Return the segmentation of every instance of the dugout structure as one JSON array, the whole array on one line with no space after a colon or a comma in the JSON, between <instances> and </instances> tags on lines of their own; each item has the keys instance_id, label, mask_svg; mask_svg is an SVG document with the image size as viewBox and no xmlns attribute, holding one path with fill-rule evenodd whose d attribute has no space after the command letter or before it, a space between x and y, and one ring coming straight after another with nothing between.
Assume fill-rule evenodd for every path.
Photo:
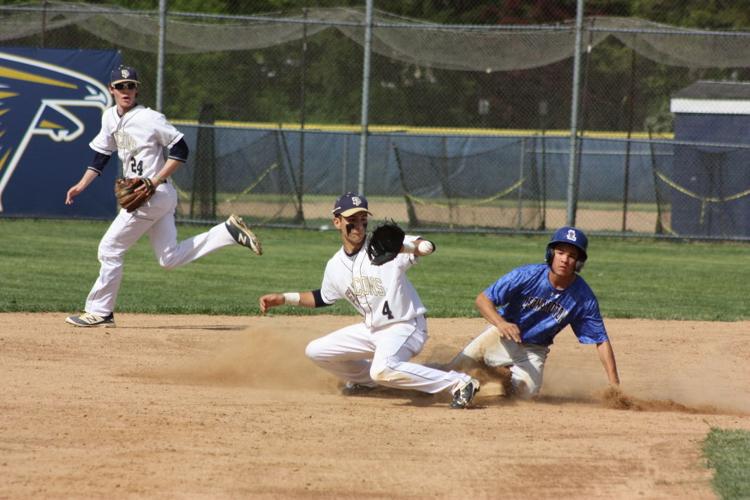
<instances>
[{"instance_id":1,"label":"dugout structure","mask_svg":"<svg viewBox=\"0 0 750 500\"><path fill-rule=\"evenodd\" d=\"M679 235L718 237L750 236L750 82L698 81L674 94L670 106L674 115L675 140L673 172L671 176L656 170L658 189L662 192L661 199L669 202L671 209L671 230Z\"/></svg>"}]
</instances>

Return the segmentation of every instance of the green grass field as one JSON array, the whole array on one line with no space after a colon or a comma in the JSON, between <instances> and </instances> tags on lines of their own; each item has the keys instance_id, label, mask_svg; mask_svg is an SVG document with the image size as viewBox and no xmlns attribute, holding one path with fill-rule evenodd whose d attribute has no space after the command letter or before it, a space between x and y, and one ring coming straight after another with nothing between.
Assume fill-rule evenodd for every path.
<instances>
[{"instance_id":1,"label":"green grass field","mask_svg":"<svg viewBox=\"0 0 750 500\"><path fill-rule=\"evenodd\" d=\"M750 246L746 243L693 243L592 237L584 277L597 294L604 317L731 321L750 319L750 310L745 293L750 276ZM127 253L125 273L118 303L118 311L159 313L258 314L257 301L261 294L276 291L312 290L319 287L325 263L340 246L337 232L259 228L266 255L258 258L240 246L228 247L179 269L165 271L158 266L146 237ZM0 311L49 311L74 312L80 309L98 272L97 245L109 223L84 221L14 220L0 220ZM474 297L501 275L519 264L542 261L547 237L482 234L429 234L439 249L408 272L433 317L475 317ZM207 226L179 226L180 239L207 230ZM343 302L323 312L350 315L354 311ZM310 314L308 310L282 308L277 313Z\"/></svg>"},{"instance_id":2,"label":"green grass field","mask_svg":"<svg viewBox=\"0 0 750 500\"><path fill-rule=\"evenodd\" d=\"M750 480L747 475L750 470L750 433L739 430L724 430L713 428L704 443L704 452L708 460L708 466L716 470L713 481L714 489L722 499L750 499Z\"/></svg>"},{"instance_id":3,"label":"green grass field","mask_svg":"<svg viewBox=\"0 0 750 500\"><path fill-rule=\"evenodd\" d=\"M727 321L750 320L746 290L750 275L750 245L741 243L695 243L591 237L589 260L582 274L597 293L604 317ZM340 244L337 232L259 228L257 232L263 242L265 253L261 258L238 246L224 249L182 268L165 272L157 264L146 237L126 255L126 268L117 307L119 312L258 315L257 298L267 292L318 289L325 264ZM70 313L79 311L98 272L97 245L109 223L85 221L12 220L0 220L0 312L27 311L55 311ZM519 264L542 261L547 237L480 234L432 234L428 237L437 243L437 254L424 259L408 273L434 317L476 317L473 302L476 295L501 275ZM749 498L750 482L747 472L750 461L750 432L714 429L703 444L708 466L716 470L713 486L722 498ZM276 314L354 314L346 303L322 310L279 308ZM180 239L207 230L206 226L179 226Z\"/></svg>"}]
</instances>

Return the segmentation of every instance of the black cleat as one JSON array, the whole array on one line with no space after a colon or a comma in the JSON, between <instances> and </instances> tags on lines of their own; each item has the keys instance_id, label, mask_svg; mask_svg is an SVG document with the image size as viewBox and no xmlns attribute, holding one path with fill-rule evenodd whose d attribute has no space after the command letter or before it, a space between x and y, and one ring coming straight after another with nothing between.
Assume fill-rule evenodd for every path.
<instances>
[{"instance_id":1,"label":"black cleat","mask_svg":"<svg viewBox=\"0 0 750 500\"><path fill-rule=\"evenodd\" d=\"M70 316L66 318L66 322L77 327L101 327L108 328L115 327L114 316L112 312L107 316L103 317L95 314L85 312L78 316Z\"/></svg>"},{"instance_id":2,"label":"black cleat","mask_svg":"<svg viewBox=\"0 0 750 500\"><path fill-rule=\"evenodd\" d=\"M377 385L370 385L352 382L348 380L341 389L341 393L346 396L354 396L366 394L376 389Z\"/></svg>"},{"instance_id":3,"label":"black cleat","mask_svg":"<svg viewBox=\"0 0 750 500\"><path fill-rule=\"evenodd\" d=\"M480 388L480 384L478 380L472 378L470 381L461 386L453 392L453 399L451 403L451 408L458 409L463 409L469 407L473 398Z\"/></svg>"},{"instance_id":4,"label":"black cleat","mask_svg":"<svg viewBox=\"0 0 750 500\"><path fill-rule=\"evenodd\" d=\"M240 217L232 213L225 223L226 227L230 234L238 244L242 245L252 250L257 255L262 255L262 247L260 241L257 237L244 222L241 217Z\"/></svg>"}]
</instances>

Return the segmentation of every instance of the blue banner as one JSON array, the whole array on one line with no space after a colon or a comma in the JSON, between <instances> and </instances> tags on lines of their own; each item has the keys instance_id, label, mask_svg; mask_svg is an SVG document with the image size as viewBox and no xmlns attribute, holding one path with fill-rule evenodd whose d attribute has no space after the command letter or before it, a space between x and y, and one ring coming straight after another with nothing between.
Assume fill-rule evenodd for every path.
<instances>
[{"instance_id":1,"label":"blue banner","mask_svg":"<svg viewBox=\"0 0 750 500\"><path fill-rule=\"evenodd\" d=\"M15 48L2 47L0 51L0 216L110 218L117 212L112 188L117 172L116 159L111 160L103 175L92 183L69 207L64 204L67 190L78 181L93 158L93 152L88 145L100 129L102 112L114 103L107 87L110 71L120 64L120 54L116 51Z\"/></svg>"}]
</instances>

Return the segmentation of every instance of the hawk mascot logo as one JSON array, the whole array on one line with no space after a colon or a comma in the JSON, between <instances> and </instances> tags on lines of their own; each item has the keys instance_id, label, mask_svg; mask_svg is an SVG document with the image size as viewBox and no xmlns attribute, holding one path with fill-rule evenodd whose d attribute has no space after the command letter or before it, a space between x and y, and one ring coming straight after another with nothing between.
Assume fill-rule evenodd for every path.
<instances>
[{"instance_id":1,"label":"hawk mascot logo","mask_svg":"<svg viewBox=\"0 0 750 500\"><path fill-rule=\"evenodd\" d=\"M76 141L85 131L84 123L75 115L76 108L87 107L100 108L101 112L112 105L112 100L106 86L89 76L60 66L0 51L0 212L3 212L3 195L8 184L33 139L40 136L54 143ZM45 147L43 143L34 140L34 147Z\"/></svg>"}]
</instances>

